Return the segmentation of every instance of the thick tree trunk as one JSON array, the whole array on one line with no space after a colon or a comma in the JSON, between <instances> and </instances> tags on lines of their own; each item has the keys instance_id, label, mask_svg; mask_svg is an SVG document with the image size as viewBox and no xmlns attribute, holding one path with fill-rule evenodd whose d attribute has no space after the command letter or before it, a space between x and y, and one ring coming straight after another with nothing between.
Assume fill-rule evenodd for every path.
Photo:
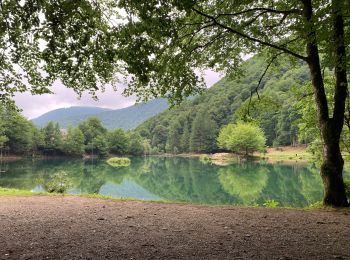
<instances>
[{"instance_id":1,"label":"thick tree trunk","mask_svg":"<svg viewBox=\"0 0 350 260\"><path fill-rule=\"evenodd\" d=\"M336 60L335 72L336 84L334 98L334 111L332 119L329 116L328 104L325 92L319 57L316 33L314 27L311 0L303 0L304 8L304 14L307 24L307 47L308 61L317 108L320 128L323 141L323 162L321 168L321 175L324 185L325 194L324 197L324 204L339 207L349 206L346 196L343 178L343 167L344 163L340 149L340 137L344 121L345 103L347 92L346 70L345 63L345 53L343 21L339 11L339 4L338 0L334 0L333 3L336 7L334 10L334 30L335 62Z\"/></svg>"},{"instance_id":2,"label":"thick tree trunk","mask_svg":"<svg viewBox=\"0 0 350 260\"><path fill-rule=\"evenodd\" d=\"M337 138L337 131L333 130L334 126L331 119L326 125L324 131L321 131L323 136L323 149L324 147L323 156L323 162L321 168L321 176L323 181L324 187L324 199L323 201L325 205L340 207L344 207L349 206L346 196L344 183L343 178L343 168L344 162L341 153L339 143L339 138Z\"/></svg>"}]
</instances>

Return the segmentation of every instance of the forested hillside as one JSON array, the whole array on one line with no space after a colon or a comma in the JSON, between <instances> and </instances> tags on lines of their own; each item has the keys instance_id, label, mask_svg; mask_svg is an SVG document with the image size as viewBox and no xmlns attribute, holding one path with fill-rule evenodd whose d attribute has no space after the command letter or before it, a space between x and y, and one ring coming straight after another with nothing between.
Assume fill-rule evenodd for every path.
<instances>
[{"instance_id":1,"label":"forested hillside","mask_svg":"<svg viewBox=\"0 0 350 260\"><path fill-rule=\"evenodd\" d=\"M267 145L271 146L296 144L298 142L297 127L292 123L300 117L295 105L296 97L292 90L297 88L304 84L310 76L305 64L292 64L287 60L280 60L278 65L270 68L259 84L258 95L255 90L258 86L259 81L267 65L264 56L256 56L245 62L245 73L237 79L224 78L217 83L202 95L164 112L148 120L139 126L137 130L143 137L149 139L154 151L175 153L184 152L213 152L218 150L216 138L221 127L231 122L244 121L252 121L256 123L264 130L267 141Z\"/></svg>"},{"instance_id":2,"label":"forested hillside","mask_svg":"<svg viewBox=\"0 0 350 260\"><path fill-rule=\"evenodd\" d=\"M36 126L41 127L47 125L50 121L57 122L61 128L76 127L83 121L91 117L97 117L107 129L121 128L125 130L131 129L136 127L147 119L165 110L168 106L167 100L162 99L158 99L124 108L114 110L95 107L75 107L59 109L52 111L32 120Z\"/></svg>"}]
</instances>

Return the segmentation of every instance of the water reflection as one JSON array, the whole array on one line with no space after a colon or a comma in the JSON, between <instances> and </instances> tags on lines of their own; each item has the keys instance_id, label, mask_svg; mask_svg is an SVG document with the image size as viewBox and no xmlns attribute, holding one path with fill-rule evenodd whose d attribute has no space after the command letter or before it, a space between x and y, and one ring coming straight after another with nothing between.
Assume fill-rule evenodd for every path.
<instances>
[{"instance_id":1,"label":"water reflection","mask_svg":"<svg viewBox=\"0 0 350 260\"><path fill-rule=\"evenodd\" d=\"M297 165L272 165L247 162L226 166L217 166L203 163L194 159L149 157L151 158L132 158L132 166L125 168L114 168L102 161L65 160L61 159L49 160L6 162L6 172L0 173L0 187L6 187L37 191L42 191L45 187L42 183L48 182L53 175L58 172L64 172L68 179L70 186L68 193L73 194L85 193L92 194L99 194L117 197L188 202L193 203L220 204L261 205L268 200L272 199L278 201L280 206L304 207L322 199L323 191L322 183L316 168ZM349 178L348 172L345 177Z\"/></svg>"}]
</instances>

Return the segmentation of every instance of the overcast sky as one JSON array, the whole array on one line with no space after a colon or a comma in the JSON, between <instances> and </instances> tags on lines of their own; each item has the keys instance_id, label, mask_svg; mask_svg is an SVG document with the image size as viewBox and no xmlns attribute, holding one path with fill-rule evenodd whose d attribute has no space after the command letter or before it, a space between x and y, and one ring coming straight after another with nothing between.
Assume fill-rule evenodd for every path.
<instances>
[{"instance_id":1,"label":"overcast sky","mask_svg":"<svg viewBox=\"0 0 350 260\"><path fill-rule=\"evenodd\" d=\"M95 106L114 109L124 108L133 105L135 102L136 97L129 97L127 98L121 95L123 89L122 85L115 93L111 87L106 87L106 91L103 93L99 92L97 95L99 99L98 101L93 100L90 95L85 93L80 100L74 91L65 87L61 83L57 82L53 85L52 89L55 94L34 95L34 96L29 93L23 93L15 95L15 100L18 107L22 109L22 113L26 118L32 119L54 109L75 106ZM212 71L206 71L205 79L208 87L210 87L223 76Z\"/></svg>"}]
</instances>

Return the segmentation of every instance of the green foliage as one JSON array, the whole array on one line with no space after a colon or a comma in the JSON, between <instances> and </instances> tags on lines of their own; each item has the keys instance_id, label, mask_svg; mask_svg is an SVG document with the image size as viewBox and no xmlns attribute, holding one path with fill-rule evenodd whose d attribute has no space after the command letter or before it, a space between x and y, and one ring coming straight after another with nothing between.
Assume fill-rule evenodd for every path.
<instances>
[{"instance_id":1,"label":"green foliage","mask_svg":"<svg viewBox=\"0 0 350 260\"><path fill-rule=\"evenodd\" d=\"M130 141L128 149L128 154L135 155L143 155L144 153L144 145L142 137L136 132L133 132L133 131L129 133L129 137Z\"/></svg>"},{"instance_id":2,"label":"green foliage","mask_svg":"<svg viewBox=\"0 0 350 260\"><path fill-rule=\"evenodd\" d=\"M165 147L167 152L170 153L177 154L181 149L181 143L180 141L182 129L181 124L180 125L179 121L173 121L169 126L170 130L168 131L166 145Z\"/></svg>"},{"instance_id":3,"label":"green foliage","mask_svg":"<svg viewBox=\"0 0 350 260\"><path fill-rule=\"evenodd\" d=\"M44 141L45 153L51 155L55 154L60 153L62 142L62 137L59 125L58 124L53 122L49 122L42 130L44 137Z\"/></svg>"},{"instance_id":4,"label":"green foliage","mask_svg":"<svg viewBox=\"0 0 350 260\"><path fill-rule=\"evenodd\" d=\"M92 139L85 147L85 151L86 151L92 155L97 155L100 157L107 157L108 153L108 144L106 139L104 135L98 135Z\"/></svg>"},{"instance_id":5,"label":"green foliage","mask_svg":"<svg viewBox=\"0 0 350 260\"><path fill-rule=\"evenodd\" d=\"M299 110L301 114L301 118L295 121L299 131L299 137L306 142L309 143L308 150L319 160L321 160L323 155L322 152L322 147L321 134L320 129L318 125L317 113L317 109L314 100L313 93L313 89L311 84L306 84L299 88L293 88L293 93L299 101L293 104L295 108ZM329 75L329 71L327 69L325 72L324 83L326 95L328 102L329 114L331 115L333 113L334 103L333 90L334 92L334 78ZM342 151L350 152L350 134L349 136L350 128L350 124L348 125L345 119L345 124L341 136L340 144ZM345 118L349 118L349 104L347 104L347 109L345 114Z\"/></svg>"},{"instance_id":6,"label":"green foliage","mask_svg":"<svg viewBox=\"0 0 350 260\"><path fill-rule=\"evenodd\" d=\"M155 147L159 148L157 149L164 152L167 138L168 130L166 127L166 126L161 125L157 125L152 131L153 138L152 139L151 145L154 147Z\"/></svg>"},{"instance_id":7,"label":"green foliage","mask_svg":"<svg viewBox=\"0 0 350 260\"><path fill-rule=\"evenodd\" d=\"M34 94L50 93L52 84L56 79L60 79L65 86L71 88L79 94L86 90L93 94L99 87L110 81L113 85L115 73L120 69L114 58L116 54L114 36L114 31L109 24L109 8L111 1L101 1L97 4L89 1L26 1L22 3L10 1L2 1L0 18L2 22L0 38L1 52L0 77L4 80L0 82L1 103L9 103L14 93L28 91Z\"/></svg>"},{"instance_id":8,"label":"green foliage","mask_svg":"<svg viewBox=\"0 0 350 260\"><path fill-rule=\"evenodd\" d=\"M263 204L264 207L269 208L277 208L279 204L280 203L276 201L272 199L273 200L266 200Z\"/></svg>"},{"instance_id":9,"label":"green foliage","mask_svg":"<svg viewBox=\"0 0 350 260\"><path fill-rule=\"evenodd\" d=\"M193 121L191 129L190 142L190 150L196 152L205 152L210 153L216 150L217 146L216 145L217 126L214 120L213 120L203 111L199 111Z\"/></svg>"},{"instance_id":10,"label":"green foliage","mask_svg":"<svg viewBox=\"0 0 350 260\"><path fill-rule=\"evenodd\" d=\"M97 118L90 118L80 124L78 128L60 129L59 123L50 122L44 127L40 129L35 128L32 123L19 114L20 113L11 107L0 105L0 155L12 154L31 155L29 156L51 155L82 156L86 153L96 156L105 157L110 153L139 155L151 153L151 148L149 142L141 137L137 132L132 132L126 133L121 129L116 129L108 132Z\"/></svg>"},{"instance_id":11,"label":"green foliage","mask_svg":"<svg viewBox=\"0 0 350 260\"><path fill-rule=\"evenodd\" d=\"M279 0L272 3L267 1L241 1L231 5L229 1L189 1L185 0L142 2L134 0L119 0L119 7L126 10L128 18L118 32L118 41L121 47L122 59L126 64L127 70L133 77L127 94L136 93L143 97L168 95L176 102L184 96L203 90L203 78L196 75L195 68L209 68L223 72L227 75L234 76L240 73L245 68L240 68L242 61L242 54L253 53L259 53L267 50L269 54L268 60L272 60L277 63L283 54L295 59L306 60L305 47L311 39L305 36L305 32L310 30L317 34L319 51L323 56L324 63L328 65L334 65L334 57L331 50L334 46L333 15L333 9L339 9L343 19L347 19L349 12L349 6L348 1L336 1L324 6L320 1L313 3L313 21L318 21L311 26L305 16L303 1L295 0ZM293 79L287 79L278 86L288 88L288 84L293 84ZM346 36L345 46L349 45L349 40ZM304 81L309 78L299 77ZM283 71L287 74L288 70Z\"/></svg>"},{"instance_id":12,"label":"green foliage","mask_svg":"<svg viewBox=\"0 0 350 260\"><path fill-rule=\"evenodd\" d=\"M84 152L84 135L82 131L78 128L69 128L67 134L64 139L64 141L62 147L62 152L67 155L74 156L82 156Z\"/></svg>"},{"instance_id":13,"label":"green foliage","mask_svg":"<svg viewBox=\"0 0 350 260\"><path fill-rule=\"evenodd\" d=\"M131 160L129 158L123 157L115 157L108 159L106 162L110 165L114 167L125 167L130 165L131 164Z\"/></svg>"},{"instance_id":14,"label":"green foliage","mask_svg":"<svg viewBox=\"0 0 350 260\"><path fill-rule=\"evenodd\" d=\"M110 152L114 154L123 154L127 153L129 146L130 139L122 129L116 129L109 132L108 132L107 136L107 140Z\"/></svg>"},{"instance_id":15,"label":"green foliage","mask_svg":"<svg viewBox=\"0 0 350 260\"><path fill-rule=\"evenodd\" d=\"M217 140L219 147L230 151L243 153L247 155L255 151L263 150L265 146L266 139L265 139L263 131L258 127L253 124L249 123L239 123L235 124L230 124L226 126L221 129Z\"/></svg>"},{"instance_id":16,"label":"green foliage","mask_svg":"<svg viewBox=\"0 0 350 260\"><path fill-rule=\"evenodd\" d=\"M266 141L268 145L272 145L274 140L276 139L276 132L277 118L281 105L278 99L268 96L263 95L259 98L255 96L251 99L247 99L235 112L235 117L236 121L252 122L260 126L268 135L266 135L267 141Z\"/></svg>"},{"instance_id":17,"label":"green foliage","mask_svg":"<svg viewBox=\"0 0 350 260\"><path fill-rule=\"evenodd\" d=\"M101 135L105 135L107 131L103 126L101 122L98 118L94 117L91 117L84 121L79 124L79 127L82 132L83 132L84 136L84 141L85 145L89 145L97 136Z\"/></svg>"},{"instance_id":18,"label":"green foliage","mask_svg":"<svg viewBox=\"0 0 350 260\"><path fill-rule=\"evenodd\" d=\"M32 148L32 136L34 128L32 124L11 107L1 104L0 105L0 129L1 147L8 152L16 154L24 154L30 152Z\"/></svg>"}]
</instances>

